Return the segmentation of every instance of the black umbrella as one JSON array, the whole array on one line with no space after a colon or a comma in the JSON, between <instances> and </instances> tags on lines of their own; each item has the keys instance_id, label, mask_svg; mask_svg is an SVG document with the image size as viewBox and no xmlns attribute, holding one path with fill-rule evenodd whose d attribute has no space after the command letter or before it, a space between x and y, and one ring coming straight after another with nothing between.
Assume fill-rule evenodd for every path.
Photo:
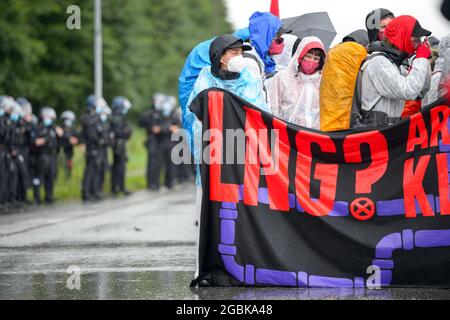
<instances>
[{"instance_id":1,"label":"black umbrella","mask_svg":"<svg viewBox=\"0 0 450 320\"><path fill-rule=\"evenodd\" d=\"M333 41L337 33L329 16L327 12L319 12L315 13L309 13L301 16L288 18L282 20L283 25L288 29L292 29L292 34L300 38L311 36L315 36L319 38L323 42L326 49L328 49Z\"/></svg>"}]
</instances>

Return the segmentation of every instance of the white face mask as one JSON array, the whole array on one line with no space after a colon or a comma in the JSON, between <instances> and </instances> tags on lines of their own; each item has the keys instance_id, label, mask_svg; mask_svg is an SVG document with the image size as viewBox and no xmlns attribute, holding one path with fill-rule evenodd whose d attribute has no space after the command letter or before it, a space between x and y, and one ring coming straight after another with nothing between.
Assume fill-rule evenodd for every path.
<instances>
[{"instance_id":1,"label":"white face mask","mask_svg":"<svg viewBox=\"0 0 450 320\"><path fill-rule=\"evenodd\" d=\"M230 59L228 62L227 68L229 72L241 73L246 66L246 63L244 57L241 55L237 56L236 56Z\"/></svg>"}]
</instances>

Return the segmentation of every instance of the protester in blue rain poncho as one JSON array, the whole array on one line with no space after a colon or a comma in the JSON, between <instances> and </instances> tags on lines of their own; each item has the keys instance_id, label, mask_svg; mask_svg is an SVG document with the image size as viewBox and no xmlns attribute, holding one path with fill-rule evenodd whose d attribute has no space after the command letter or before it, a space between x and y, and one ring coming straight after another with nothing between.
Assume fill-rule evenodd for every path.
<instances>
[{"instance_id":1,"label":"protester in blue rain poncho","mask_svg":"<svg viewBox=\"0 0 450 320\"><path fill-rule=\"evenodd\" d=\"M203 91L209 88L219 88L224 89L239 96L250 103L266 111L269 111L260 82L246 67L246 62L242 55L243 51L251 50L250 46L244 45L240 39L232 35L225 35L217 38L211 43L209 54L213 65L202 69L195 84L187 105L189 106L196 96ZM189 142L190 146L193 151L196 163L200 162L201 142L201 124L194 114L189 110L184 115L184 119L186 123L193 123L192 131L188 130L191 135ZM197 184L201 183L200 182L197 169Z\"/></svg>"},{"instance_id":2,"label":"protester in blue rain poncho","mask_svg":"<svg viewBox=\"0 0 450 320\"><path fill-rule=\"evenodd\" d=\"M201 70L205 67L211 65L209 54L209 50L211 44L215 38L208 40L203 42L197 45L191 52L188 57L186 61L183 69L179 77L179 101L184 112L187 107L187 103L190 96L196 80ZM233 34L238 38L244 41L248 41L249 37L249 32L248 28L240 29ZM183 127L188 128L183 123Z\"/></svg>"},{"instance_id":3,"label":"protester in blue rain poncho","mask_svg":"<svg viewBox=\"0 0 450 320\"><path fill-rule=\"evenodd\" d=\"M276 71L276 63L270 55L270 51L272 44L278 33L285 33L289 31L282 28L282 24L279 18L268 12L255 12L250 18L249 25L250 39L250 43L265 66L265 71L266 75L273 75Z\"/></svg>"},{"instance_id":4,"label":"protester in blue rain poncho","mask_svg":"<svg viewBox=\"0 0 450 320\"><path fill-rule=\"evenodd\" d=\"M182 126L190 133L191 137L190 146L193 142L193 129L195 117L193 113L188 108L188 101L194 87L194 85L200 73L203 68L211 65L210 55L209 52L211 44L215 38L199 43L193 50L192 50L187 59L183 69L179 77L179 100L182 112ZM234 34L235 36L243 41L247 41L249 38L249 32L248 28L238 30Z\"/></svg>"},{"instance_id":5,"label":"protester in blue rain poncho","mask_svg":"<svg viewBox=\"0 0 450 320\"><path fill-rule=\"evenodd\" d=\"M189 106L196 96L203 91L210 88L221 88L239 96L250 103L268 112L268 107L265 99L265 95L262 89L261 80L256 78L247 68L246 64L254 61L250 59L244 59L243 52L251 50L250 46L244 45L242 40L232 35L224 35L215 39L211 44L209 51L211 66L202 69L195 84L187 105ZM189 142L196 164L196 182L197 188L196 205L197 221L200 220L202 193L199 165L201 158L202 132L202 124L189 109L189 113L184 113L184 117L187 123L193 123L193 128Z\"/></svg>"}]
</instances>

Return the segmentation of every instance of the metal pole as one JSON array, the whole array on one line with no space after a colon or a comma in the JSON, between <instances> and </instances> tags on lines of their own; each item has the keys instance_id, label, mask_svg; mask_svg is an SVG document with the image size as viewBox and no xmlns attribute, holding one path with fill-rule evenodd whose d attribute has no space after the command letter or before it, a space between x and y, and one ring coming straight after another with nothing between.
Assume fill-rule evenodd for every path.
<instances>
[{"instance_id":1,"label":"metal pole","mask_svg":"<svg viewBox=\"0 0 450 320\"><path fill-rule=\"evenodd\" d=\"M217 0L211 0L213 1L212 10L212 36L214 37L216 36L218 31L217 28L218 9L218 5Z\"/></svg>"},{"instance_id":2,"label":"metal pole","mask_svg":"<svg viewBox=\"0 0 450 320\"><path fill-rule=\"evenodd\" d=\"M95 0L95 20L94 43L94 71L95 95L98 99L103 96L102 92L103 90L102 85L103 87L102 70L102 19L101 21L102 13L102 4L101 0Z\"/></svg>"}]
</instances>

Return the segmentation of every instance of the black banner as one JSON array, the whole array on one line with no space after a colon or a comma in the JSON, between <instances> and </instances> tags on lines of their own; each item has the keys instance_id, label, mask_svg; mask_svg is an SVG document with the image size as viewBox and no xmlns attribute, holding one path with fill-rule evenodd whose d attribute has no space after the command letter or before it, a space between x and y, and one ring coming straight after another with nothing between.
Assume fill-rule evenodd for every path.
<instances>
[{"instance_id":1,"label":"black banner","mask_svg":"<svg viewBox=\"0 0 450 320\"><path fill-rule=\"evenodd\" d=\"M450 139L448 122L449 107L445 105L430 108L394 126L377 128L373 130L326 133L310 130L287 123L266 113L227 91L212 89L201 93L190 107L203 124L203 131L209 139L202 144L203 160L201 167L203 193L199 251L199 275L191 285L235 286L338 287L342 288L385 287L450 287L450 211L449 188ZM244 136L244 144L240 146L236 142L240 134Z\"/></svg>"}]
</instances>

